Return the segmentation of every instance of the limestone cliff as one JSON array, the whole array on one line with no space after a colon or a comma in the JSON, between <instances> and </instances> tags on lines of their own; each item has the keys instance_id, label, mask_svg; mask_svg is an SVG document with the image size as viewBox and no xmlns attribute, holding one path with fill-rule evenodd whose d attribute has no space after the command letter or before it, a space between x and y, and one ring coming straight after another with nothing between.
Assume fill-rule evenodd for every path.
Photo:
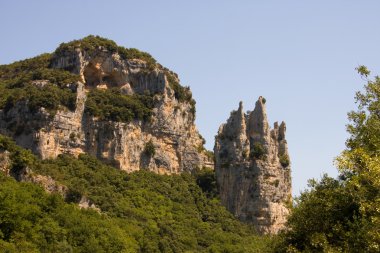
<instances>
[{"instance_id":1,"label":"limestone cliff","mask_svg":"<svg viewBox=\"0 0 380 253\"><path fill-rule=\"evenodd\" d=\"M291 181L289 157L285 137L286 126L284 122L279 125L275 123L274 128L270 129L267 119L264 98L260 97L256 103L255 109L251 112L244 113L241 102L238 110L232 112L230 117L226 123L220 126L216 139L214 148L215 158L215 170L222 204L237 217L243 221L253 224L260 233L277 233L284 225L289 212L288 208L291 202Z\"/></svg>"},{"instance_id":2,"label":"limestone cliff","mask_svg":"<svg viewBox=\"0 0 380 253\"><path fill-rule=\"evenodd\" d=\"M203 149L204 140L198 132L194 123L195 113L193 100L180 100L171 81L178 87L179 81L177 75L157 63L149 63L134 56L124 57L119 52L103 46L96 46L90 50L78 43L73 46L60 47L53 55L49 68L67 70L79 76L81 80L74 83L68 83L66 87L76 92L75 110L71 110L61 106L54 115L42 107L32 112L28 106L28 101L20 101L9 108L0 110L0 133L10 136L20 145L31 150L42 158L54 158L63 153L68 153L76 156L86 152L129 172L141 169L146 169L160 173L170 174L185 171L190 171L196 167L213 166L213 161L208 157ZM154 102L152 110L152 115L149 120L134 119L129 122L102 119L86 112L86 102L89 92L95 89L102 90L117 89L126 96L130 96L134 94L149 94ZM48 81L45 80L35 80L31 83L42 90ZM190 89L185 89L187 96L191 96ZM150 145L151 152L147 152L147 145Z\"/></svg>"}]
</instances>

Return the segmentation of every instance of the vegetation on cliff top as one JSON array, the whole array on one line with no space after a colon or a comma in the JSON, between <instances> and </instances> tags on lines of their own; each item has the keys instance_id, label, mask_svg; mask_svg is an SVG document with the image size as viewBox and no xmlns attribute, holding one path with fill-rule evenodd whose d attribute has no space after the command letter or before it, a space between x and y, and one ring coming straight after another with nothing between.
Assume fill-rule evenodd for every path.
<instances>
[{"instance_id":1,"label":"vegetation on cliff top","mask_svg":"<svg viewBox=\"0 0 380 253\"><path fill-rule=\"evenodd\" d=\"M151 70L158 66L155 59L149 54L133 48L128 49L117 45L114 41L99 37L90 35L82 39L61 44L53 54L45 54L29 59L12 63L12 64L0 66L0 109L7 111L13 107L20 101L25 101L33 113L43 106L52 116L62 106L75 111L76 103L76 89L68 85L80 80L79 76L62 69L57 69L49 68L54 57L58 57L69 51L80 48L91 54L100 49L104 49L112 53L117 53L124 59L139 59L145 61L149 70ZM90 114L105 120L110 120L128 122L134 119L145 120L149 119L153 105L153 100L152 96L146 95L124 95L115 89L108 91L101 91L94 89L90 91L86 105L86 111ZM193 99L189 88L181 86L170 70L164 69L170 86L174 91L176 99L180 102L187 102L191 104L191 111L195 116L195 100Z\"/></svg>"},{"instance_id":2,"label":"vegetation on cliff top","mask_svg":"<svg viewBox=\"0 0 380 253\"><path fill-rule=\"evenodd\" d=\"M6 150L10 152L13 173L27 165L36 173L50 176L57 181L67 186L71 197L66 200L77 202L83 194L102 210L101 214L90 210L81 210L73 204L64 201L61 196L44 194L40 187L27 183L18 183L8 178L0 177L0 249L8 249L10 253L22 249L29 252L141 252L268 252L270 238L256 236L252 228L239 222L223 207L216 198L214 179L211 171L200 172L195 175L185 173L181 175L158 175L151 172L141 171L129 174L106 165L87 155L82 155L77 159L67 155L62 155L55 160L39 160L29 152L16 146L9 138L0 136L0 152Z\"/></svg>"},{"instance_id":3,"label":"vegetation on cliff top","mask_svg":"<svg viewBox=\"0 0 380 253\"><path fill-rule=\"evenodd\" d=\"M168 82L170 86L174 91L174 95L176 99L180 102L186 102L190 103L191 107L191 111L194 116L196 111L196 110L195 106L196 102L192 97L192 94L189 87L185 87L181 86L177 80L174 76L174 74L169 72L170 71L166 71L166 75Z\"/></svg>"},{"instance_id":4,"label":"vegetation on cliff top","mask_svg":"<svg viewBox=\"0 0 380 253\"><path fill-rule=\"evenodd\" d=\"M28 102L29 107L32 111L36 111L38 108L43 107L53 113L62 105L72 110L75 109L76 93L67 87L67 85L79 80L79 76L73 74L67 71L59 69L53 69L49 68L50 63L52 56L51 54L42 54L42 55L29 59L17 62L7 65L0 65L0 109L4 109L7 110L14 106L17 102L22 101ZM47 80L47 84L39 85L36 82L40 80Z\"/></svg>"},{"instance_id":5,"label":"vegetation on cliff top","mask_svg":"<svg viewBox=\"0 0 380 253\"><path fill-rule=\"evenodd\" d=\"M122 58L126 60L133 59L139 59L145 61L147 64L148 69L153 70L156 66L156 61L149 53L141 51L135 48L127 48L117 45L114 41L97 36L90 35L86 37L79 40L74 40L67 43L63 43L56 49L55 54L59 56L63 54L68 51L75 50L76 48L80 48L84 50L90 54L96 52L101 48L106 50L112 53L118 53Z\"/></svg>"}]
</instances>

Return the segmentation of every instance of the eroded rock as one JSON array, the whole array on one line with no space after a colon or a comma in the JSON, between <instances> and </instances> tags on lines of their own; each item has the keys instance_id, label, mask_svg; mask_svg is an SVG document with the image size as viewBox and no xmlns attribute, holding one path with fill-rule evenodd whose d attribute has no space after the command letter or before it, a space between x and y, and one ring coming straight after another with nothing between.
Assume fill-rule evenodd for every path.
<instances>
[{"instance_id":1,"label":"eroded rock","mask_svg":"<svg viewBox=\"0 0 380 253\"><path fill-rule=\"evenodd\" d=\"M253 224L259 232L265 234L269 233L274 234L283 228L288 214L291 201L291 181L289 157L285 135L286 127L283 121L279 127L277 121L271 130L267 120L264 98L260 97L256 103L255 109L249 113L244 113L242 102L237 111L233 111L226 123L220 126L216 139L214 148L215 156L215 168L222 204L237 217L242 221Z\"/></svg>"},{"instance_id":2,"label":"eroded rock","mask_svg":"<svg viewBox=\"0 0 380 253\"><path fill-rule=\"evenodd\" d=\"M36 112L32 112L28 109L27 101L19 102L14 106L6 111L0 109L0 133L10 136L21 146L29 149L44 159L56 157L60 154L67 153L76 156L82 153L89 153L126 171L145 169L160 173L170 174L193 170L194 168L206 166L213 167L213 161L209 159L204 151L199 151L203 141L198 132L194 123L195 116L194 105L186 101L180 101L175 97L175 93L167 79L168 70L157 65L154 69L147 68L147 64L143 61L138 59L123 59L117 54L101 48L89 52L79 48L62 52L53 57L51 67L68 70L81 76L82 81L67 86L76 91L77 97L75 111L71 111L66 108L59 109L53 118L43 107ZM139 94L154 94L154 101L153 115L150 121L134 120L128 123L102 120L85 113L85 105L88 92L92 89L120 88L124 95ZM149 156L144 152L147 142L153 142L155 149L155 153ZM34 84L42 88L47 84L41 81Z\"/></svg>"}]
</instances>

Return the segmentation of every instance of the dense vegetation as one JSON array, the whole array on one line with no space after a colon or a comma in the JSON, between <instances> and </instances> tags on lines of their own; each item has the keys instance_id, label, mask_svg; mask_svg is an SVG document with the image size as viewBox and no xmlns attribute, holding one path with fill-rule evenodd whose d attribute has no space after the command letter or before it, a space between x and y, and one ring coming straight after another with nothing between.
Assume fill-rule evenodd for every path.
<instances>
[{"instance_id":1,"label":"dense vegetation","mask_svg":"<svg viewBox=\"0 0 380 253\"><path fill-rule=\"evenodd\" d=\"M346 143L347 148L336 161L340 174L338 179L329 178L326 174L320 181L310 180L310 189L302 193L296 201L296 205L288 221L288 230L281 235L281 242L278 246L278 251L283 252L380 252L380 246L380 130L380 78L376 76L374 80L367 79L368 83L365 87L365 92L357 92L356 99L359 109L348 114L350 123L346 128L351 135ZM363 78L368 78L369 71L363 66L356 68Z\"/></svg>"},{"instance_id":2,"label":"dense vegetation","mask_svg":"<svg viewBox=\"0 0 380 253\"><path fill-rule=\"evenodd\" d=\"M68 51L75 50L76 48L80 48L84 50L90 54L95 52L99 50L99 48L103 48L112 53L118 53L122 58L126 60L131 59L138 59L142 60L146 62L149 69L154 69L156 65L156 60L148 53L140 51L134 48L125 48L117 45L114 41L97 36L91 35L79 40L75 40L67 43L62 43L56 50L54 54L61 55Z\"/></svg>"},{"instance_id":3,"label":"dense vegetation","mask_svg":"<svg viewBox=\"0 0 380 253\"><path fill-rule=\"evenodd\" d=\"M166 71L166 76L169 84L172 89L173 89L175 98L180 102L186 102L190 103L191 107L191 111L194 116L196 111L195 105L196 103L195 101L192 97L192 94L189 87L185 87L181 86L177 80L174 76L174 74L168 71Z\"/></svg>"},{"instance_id":4,"label":"dense vegetation","mask_svg":"<svg viewBox=\"0 0 380 253\"><path fill-rule=\"evenodd\" d=\"M145 120L149 120L152 113L152 110L154 105L153 101L153 97L149 95L140 95L136 94L132 95L123 95L118 88L104 90L94 89L90 91L87 98L86 103L85 109L88 114L98 117L102 120L109 120L121 122L129 122L134 119Z\"/></svg>"},{"instance_id":5,"label":"dense vegetation","mask_svg":"<svg viewBox=\"0 0 380 253\"><path fill-rule=\"evenodd\" d=\"M259 142L255 142L253 145L250 155L251 158L258 159L265 159L267 151L265 147L260 143Z\"/></svg>"},{"instance_id":6,"label":"dense vegetation","mask_svg":"<svg viewBox=\"0 0 380 253\"><path fill-rule=\"evenodd\" d=\"M28 183L18 183L14 180L4 176L0 172L0 252L26 252L30 253L37 252L128 252L135 252L134 239L127 233L120 228L114 220L110 220L106 215L102 215L92 210L80 210L76 205L65 203L61 196L54 194L48 195L41 187Z\"/></svg>"},{"instance_id":7,"label":"dense vegetation","mask_svg":"<svg viewBox=\"0 0 380 253\"><path fill-rule=\"evenodd\" d=\"M10 249L9 252L17 252L13 249L24 249L46 252L208 252L266 252L271 238L255 236L252 228L242 224L221 206L216 196L215 180L212 171L200 171L194 175L186 174L169 176L143 171L128 174L110 167L87 155L81 155L78 160L65 154L54 160L40 161L29 152L18 147L8 138L0 137L0 150L10 150L13 171L28 166L36 173L48 175L69 188L69 198L65 201L77 202L83 194L102 210L101 214L90 210L79 210L75 205L64 202L60 196L44 194L39 187L26 183L18 183L8 178L1 177L0 192L0 249Z\"/></svg>"},{"instance_id":8,"label":"dense vegetation","mask_svg":"<svg viewBox=\"0 0 380 253\"><path fill-rule=\"evenodd\" d=\"M7 65L0 65L0 109L8 110L18 102L23 101L28 102L28 106L32 111L36 111L38 108L43 107L53 113L62 105L72 110L75 110L76 93L67 87L65 86L78 80L79 80L79 76L71 74L70 72L63 70L49 68L50 63L52 56L51 54L42 54L42 55L29 59L17 62ZM41 85L37 85L34 81L38 80L48 80L47 84Z\"/></svg>"}]
</instances>

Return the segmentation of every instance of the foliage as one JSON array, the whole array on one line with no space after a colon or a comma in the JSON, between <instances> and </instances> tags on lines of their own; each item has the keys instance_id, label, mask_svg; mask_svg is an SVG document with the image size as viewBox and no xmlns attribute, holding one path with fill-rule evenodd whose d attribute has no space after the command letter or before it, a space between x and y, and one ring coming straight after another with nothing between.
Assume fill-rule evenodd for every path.
<instances>
[{"instance_id":1,"label":"foliage","mask_svg":"<svg viewBox=\"0 0 380 253\"><path fill-rule=\"evenodd\" d=\"M44 192L42 188L30 183L18 183L14 180L6 177L0 173L0 252L122 252L132 252L136 243L127 233L118 227L116 221L109 220L107 216L98 214L96 211L86 210L81 210L74 205L65 203L61 196L54 194L50 195Z\"/></svg>"},{"instance_id":2,"label":"foliage","mask_svg":"<svg viewBox=\"0 0 380 253\"><path fill-rule=\"evenodd\" d=\"M17 152L20 159L27 153L28 158L21 164L30 168L36 173L50 176L57 181L67 186L71 192L86 196L102 210L102 214L92 211L80 210L72 204L65 204L60 196L44 194L40 188L29 184L13 182L5 195L13 195L11 208L4 202L5 198L0 197L0 222L25 222L27 226L22 224L10 225L13 229L10 237L4 236L8 227L1 225L0 248L21 248L20 243L28 246L27 252L71 252L135 252L269 252L272 239L268 237L257 237L252 228L237 221L219 202L215 197L215 179L211 170L201 171L196 177L186 173L179 175L159 175L146 171L141 171L129 174L106 165L87 155L80 155L78 159L62 154L58 159L41 161L15 145L9 138L1 137L0 147L11 152L13 158ZM37 214L29 214L35 210L39 210ZM25 189L21 187L29 187L37 190ZM43 230L39 224L46 224ZM40 200L42 204L33 204ZM53 205L49 202L59 203ZM0 184L1 190L4 184Z\"/></svg>"},{"instance_id":3,"label":"foliage","mask_svg":"<svg viewBox=\"0 0 380 253\"><path fill-rule=\"evenodd\" d=\"M362 76L366 78L369 76L370 72L367 68L366 66L362 65L361 65L356 68L356 69L358 73Z\"/></svg>"},{"instance_id":4,"label":"foliage","mask_svg":"<svg viewBox=\"0 0 380 253\"><path fill-rule=\"evenodd\" d=\"M150 139L150 141L146 143L144 148L144 152L147 156L152 157L155 155L155 147L152 141Z\"/></svg>"},{"instance_id":5,"label":"foliage","mask_svg":"<svg viewBox=\"0 0 380 253\"><path fill-rule=\"evenodd\" d=\"M324 176L319 183L313 179L310 185L311 189L301 194L288 221L288 230L281 235L282 239L278 251L296 252L300 251L313 252L379 252L380 248L380 157L380 78L376 76L374 80L368 80L365 91L356 93L356 100L359 110L350 112L348 116L350 123L347 127L350 136L346 143L347 149L335 160L340 173L339 179L334 179ZM370 73L364 65L357 68L359 73L367 78Z\"/></svg>"},{"instance_id":6,"label":"foliage","mask_svg":"<svg viewBox=\"0 0 380 253\"><path fill-rule=\"evenodd\" d=\"M195 101L192 97L192 94L189 87L184 87L180 85L173 73L166 71L166 75L168 82L170 86L174 91L175 98L180 102L188 102L192 106L191 110L193 115L195 115L195 106L196 102Z\"/></svg>"},{"instance_id":7,"label":"foliage","mask_svg":"<svg viewBox=\"0 0 380 253\"><path fill-rule=\"evenodd\" d=\"M279 160L282 166L284 167L288 167L290 163L289 156L286 154L284 154L280 156Z\"/></svg>"},{"instance_id":8,"label":"foliage","mask_svg":"<svg viewBox=\"0 0 380 253\"><path fill-rule=\"evenodd\" d=\"M39 88L33 85L29 84L21 88L17 88L11 89L3 88L5 89L0 88L1 95L0 102L0 107L6 111L7 111L16 105L18 102L23 101L27 102L27 104L31 112L35 112L42 107L46 109L53 114L57 111L60 105L62 105L73 111L76 106L76 93L71 91L70 89L62 89L54 85L47 84L44 88Z\"/></svg>"},{"instance_id":9,"label":"foliage","mask_svg":"<svg viewBox=\"0 0 380 253\"><path fill-rule=\"evenodd\" d=\"M205 150L205 153L208 158L210 161L214 161L214 152L209 150Z\"/></svg>"},{"instance_id":10,"label":"foliage","mask_svg":"<svg viewBox=\"0 0 380 253\"><path fill-rule=\"evenodd\" d=\"M250 157L256 159L264 159L267 152L265 148L261 143L257 142L256 141L253 145L253 146L250 153Z\"/></svg>"},{"instance_id":11,"label":"foliage","mask_svg":"<svg viewBox=\"0 0 380 253\"><path fill-rule=\"evenodd\" d=\"M7 65L0 65L0 109L8 110L18 102L23 101L27 102L30 109L34 112L42 106L53 114L61 105L66 107L71 110L75 110L76 93L64 85L76 82L80 77L64 70L54 69L50 69L49 67L52 55L50 54L42 54L42 55L29 59L17 62ZM32 82L38 80L46 80L47 82L42 88Z\"/></svg>"},{"instance_id":12,"label":"foliage","mask_svg":"<svg viewBox=\"0 0 380 253\"><path fill-rule=\"evenodd\" d=\"M156 60L148 53L140 51L134 48L125 48L117 45L114 41L97 36L90 35L80 40L75 40L67 43L63 43L56 49L55 54L58 55L62 55L69 51L77 49L75 48L80 48L86 51L91 54L97 51L101 48L106 50L112 53L118 53L122 58L126 60L131 59L139 59L145 61L147 64L148 69L153 70L156 66Z\"/></svg>"},{"instance_id":13,"label":"foliage","mask_svg":"<svg viewBox=\"0 0 380 253\"><path fill-rule=\"evenodd\" d=\"M201 188L208 198L217 198L218 196L218 189L216 179L215 171L212 169L207 167L203 167L202 169L195 170L194 173L197 185Z\"/></svg>"},{"instance_id":14,"label":"foliage","mask_svg":"<svg viewBox=\"0 0 380 253\"><path fill-rule=\"evenodd\" d=\"M7 86L12 87L16 87L23 86L23 84L31 81L32 80L48 80L52 83L56 84L60 86L80 80L78 76L66 71L58 69L53 69L49 68L50 62L51 64L52 54L45 53L36 57L20 61L15 62L11 64L5 65L0 65L0 81L5 82Z\"/></svg>"},{"instance_id":15,"label":"foliage","mask_svg":"<svg viewBox=\"0 0 380 253\"><path fill-rule=\"evenodd\" d=\"M148 95L140 95L136 94L132 95L125 95L120 92L120 89L115 88L106 90L94 89L89 92L88 97L86 101L85 110L88 114L98 117L102 120L109 120L123 122L129 122L135 119L142 120L149 120L152 113L152 109L154 105L152 96Z\"/></svg>"},{"instance_id":16,"label":"foliage","mask_svg":"<svg viewBox=\"0 0 380 253\"><path fill-rule=\"evenodd\" d=\"M359 249L367 247L362 239L363 229L359 225L360 216L359 215L359 208L353 196L347 192L347 189L342 181L334 179L324 175L320 182L313 180L309 181L310 189L304 192L295 200L296 206L292 211L292 213L288 220L289 228L284 239L283 246L283 250L294 248L302 252L354 252Z\"/></svg>"}]
</instances>

